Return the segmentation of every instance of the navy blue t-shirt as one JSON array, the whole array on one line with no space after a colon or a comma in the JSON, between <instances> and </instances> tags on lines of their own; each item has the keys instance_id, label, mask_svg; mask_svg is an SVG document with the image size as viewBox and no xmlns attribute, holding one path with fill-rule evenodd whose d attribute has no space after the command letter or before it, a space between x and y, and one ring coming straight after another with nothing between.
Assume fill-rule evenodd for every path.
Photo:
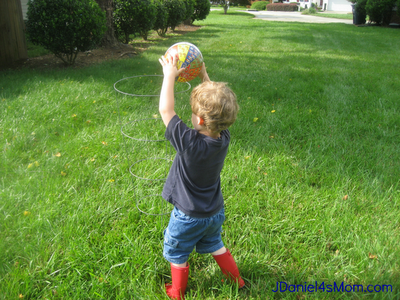
<instances>
[{"instance_id":1,"label":"navy blue t-shirt","mask_svg":"<svg viewBox=\"0 0 400 300\"><path fill-rule=\"evenodd\" d=\"M221 210L224 204L220 182L220 175L228 149L230 140L230 134L229 130L225 130L220 133L221 137L217 139L201 134L197 130L189 128L176 114L168 124L165 135L177 152L166 181L162 194L163 198L175 206L187 215L197 218L204 218L212 216Z\"/></svg>"}]
</instances>

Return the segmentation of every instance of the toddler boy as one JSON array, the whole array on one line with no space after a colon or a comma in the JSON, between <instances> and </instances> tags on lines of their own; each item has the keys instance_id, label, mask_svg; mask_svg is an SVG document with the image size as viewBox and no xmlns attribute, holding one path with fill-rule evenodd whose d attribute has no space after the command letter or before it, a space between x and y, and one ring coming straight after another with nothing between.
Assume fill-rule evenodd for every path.
<instances>
[{"instance_id":1,"label":"toddler boy","mask_svg":"<svg viewBox=\"0 0 400 300\"><path fill-rule=\"evenodd\" d=\"M228 127L235 122L238 110L238 106L235 94L223 83L210 81L204 63L199 77L203 82L193 90L190 97L190 102L192 110L192 122L194 129L189 128L176 114L174 110L174 89L175 79L184 69L177 70L177 57L168 56L160 59L164 75L159 105L159 111L166 128L165 136L170 142L177 152L166 181L162 194L164 199L174 205L168 226L164 233L164 257L170 262L171 270L172 284L166 284L167 295L172 299L183 299L187 284L189 272L188 258L194 247L199 254L211 253L226 277L234 281L241 289L245 284L239 273L237 266L229 250L225 248L221 238L222 225L225 219L224 212L224 203L220 183L220 175L227 152L230 140L230 134Z\"/></svg>"}]
</instances>

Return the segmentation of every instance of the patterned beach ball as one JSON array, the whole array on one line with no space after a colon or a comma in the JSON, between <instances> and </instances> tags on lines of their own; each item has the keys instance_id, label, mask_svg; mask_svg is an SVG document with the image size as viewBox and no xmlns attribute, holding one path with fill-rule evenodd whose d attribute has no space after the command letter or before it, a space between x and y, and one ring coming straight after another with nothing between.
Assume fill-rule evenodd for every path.
<instances>
[{"instance_id":1,"label":"patterned beach ball","mask_svg":"<svg viewBox=\"0 0 400 300\"><path fill-rule=\"evenodd\" d=\"M165 56L168 54L172 56L178 56L177 69L184 68L185 69L176 80L179 82L185 82L190 81L197 77L201 70L203 63L203 57L199 49L194 45L190 43L186 42L181 42L173 45L166 51Z\"/></svg>"}]
</instances>

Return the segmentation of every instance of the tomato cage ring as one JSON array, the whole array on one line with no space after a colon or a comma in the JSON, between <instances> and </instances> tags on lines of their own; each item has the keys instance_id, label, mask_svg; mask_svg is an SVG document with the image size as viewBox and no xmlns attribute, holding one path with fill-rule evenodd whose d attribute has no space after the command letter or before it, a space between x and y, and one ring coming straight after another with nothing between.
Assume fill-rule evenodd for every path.
<instances>
[{"instance_id":1,"label":"tomato cage ring","mask_svg":"<svg viewBox=\"0 0 400 300\"><path fill-rule=\"evenodd\" d=\"M158 121L162 121L162 119L160 118L142 118L144 119L139 119L128 122L121 126L121 132L125 137L141 142L164 142L168 141L164 138L162 139L152 139L136 138L126 133L125 134L124 128L129 125L142 122L151 120Z\"/></svg>"},{"instance_id":2,"label":"tomato cage ring","mask_svg":"<svg viewBox=\"0 0 400 300\"><path fill-rule=\"evenodd\" d=\"M156 97L161 95L159 94L148 94L150 95L137 94L129 93L122 91L117 88L117 85L122 82L133 78L152 77L163 77L163 75L138 75L134 76L128 77L118 80L118 81L114 83L114 90L119 93L124 95L140 97ZM183 82L187 85L187 89L180 91L176 91L175 94L179 94L187 92L191 89L191 86L189 82Z\"/></svg>"},{"instance_id":3,"label":"tomato cage ring","mask_svg":"<svg viewBox=\"0 0 400 300\"><path fill-rule=\"evenodd\" d=\"M164 181L167 179L165 178L148 178L142 177L136 174L132 171L132 168L136 165L144 161L153 160L165 160L168 162L172 163L172 160L165 158L154 157L152 158L147 158L139 160L134 163L129 167L129 171L131 174L133 176L137 178L142 180L153 181Z\"/></svg>"},{"instance_id":4,"label":"tomato cage ring","mask_svg":"<svg viewBox=\"0 0 400 300\"><path fill-rule=\"evenodd\" d=\"M122 135L126 153L126 159L129 166L129 171L133 185L133 190L136 207L141 213L151 216L162 216L170 214L167 201L161 198L161 204L157 198L161 197L161 193L157 193L162 181L166 181L166 177L170 166L164 170L165 166L161 166L159 162L164 161L172 164L171 146L164 136L160 137L158 125L152 122L162 122L162 118L139 118L122 124L121 103L122 99L127 100L118 96L139 97L159 97L160 93L152 91L152 84L148 85L151 91L142 93L136 92L129 92L125 89L134 89L136 85L140 91L144 89L140 82L134 82L130 84L129 80L148 78L154 84L152 78L162 78L164 75L138 75L121 79L115 82L113 86L116 94L116 102L118 110L118 118L120 125L120 130ZM191 88L190 82L180 83L175 85L175 94L180 94L188 92ZM160 178L149 178L152 174L137 174L139 170L143 172L148 167L145 162L154 161L154 164L149 163L149 170L154 170L154 177L162 177ZM130 155L135 152L135 157L142 156L142 159L136 160L133 164L130 160ZM162 143L165 142L165 151L160 147L153 147L151 143ZM128 148L128 141L133 144L133 150ZM157 150L161 152L164 157L157 157ZM147 157L152 150L156 151L151 157ZM146 108L154 104L148 100ZM154 132L148 128L155 128ZM123 87L123 83L129 85ZM135 151L141 151L142 155ZM146 164L140 167L140 163ZM148 142L150 146L145 147ZM148 136L148 134L153 135L154 137ZM151 191L146 187L150 186Z\"/></svg>"},{"instance_id":5,"label":"tomato cage ring","mask_svg":"<svg viewBox=\"0 0 400 300\"><path fill-rule=\"evenodd\" d=\"M151 216L163 216L168 215L172 212L158 213L150 213L145 211L140 208L140 203L142 203L142 199L143 200L147 198L156 197L162 197L162 195L160 194L150 194L152 195L148 195L141 198L136 201L136 208L142 213ZM166 201L162 199L163 202L165 202L162 206L163 209L167 209L167 205Z\"/></svg>"}]
</instances>

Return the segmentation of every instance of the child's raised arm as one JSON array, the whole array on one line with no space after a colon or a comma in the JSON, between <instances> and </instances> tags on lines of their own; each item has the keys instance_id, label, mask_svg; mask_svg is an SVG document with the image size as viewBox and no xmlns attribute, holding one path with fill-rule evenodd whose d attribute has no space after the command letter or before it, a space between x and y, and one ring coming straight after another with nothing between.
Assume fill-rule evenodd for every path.
<instances>
[{"instance_id":1,"label":"child's raised arm","mask_svg":"<svg viewBox=\"0 0 400 300\"><path fill-rule=\"evenodd\" d=\"M200 75L198 75L202 82L209 81L210 81L210 79L206 70L205 63L203 62L202 68L199 74Z\"/></svg>"},{"instance_id":2,"label":"child's raised arm","mask_svg":"<svg viewBox=\"0 0 400 300\"><path fill-rule=\"evenodd\" d=\"M177 56L173 57L169 55L169 57L162 56L159 61L163 68L163 73L164 75L162 87L160 95L159 110L160 114L165 125L167 127L170 121L176 114L174 110L174 90L175 78L179 76L184 70L182 67L179 71L177 68Z\"/></svg>"}]
</instances>

